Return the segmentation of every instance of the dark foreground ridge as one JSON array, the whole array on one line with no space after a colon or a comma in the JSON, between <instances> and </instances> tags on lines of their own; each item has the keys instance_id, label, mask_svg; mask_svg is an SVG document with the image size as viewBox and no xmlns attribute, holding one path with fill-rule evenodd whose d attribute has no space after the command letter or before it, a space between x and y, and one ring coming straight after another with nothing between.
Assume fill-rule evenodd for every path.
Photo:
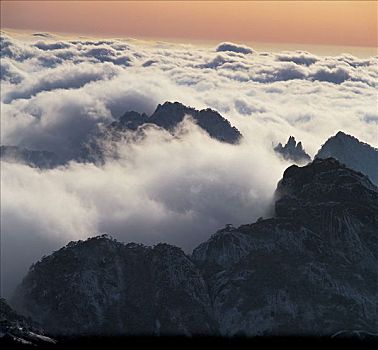
<instances>
[{"instance_id":1,"label":"dark foreground ridge","mask_svg":"<svg viewBox=\"0 0 378 350\"><path fill-rule=\"evenodd\" d=\"M186 346L191 349L194 346L213 346L222 348L225 346L229 346L233 348L236 346L248 347L258 345L264 346L268 345L277 346L288 346L300 349L307 345L318 346L332 345L349 347L354 345L357 346L367 346L373 348L377 345L375 337L367 335L363 337L354 336L341 338L321 337L284 337L272 336L242 337L238 336L234 337L223 337L205 336L201 337L167 336L156 337L146 336L115 336L111 337L97 336L67 337L58 337L56 344L46 344L38 345L37 349L44 348L59 349L71 349L72 347L82 349L91 348L110 349L140 346L150 346L177 349L177 346ZM0 340L0 345L4 345L4 349L13 348L27 348L36 349L34 345L22 345L15 343L5 342Z\"/></svg>"},{"instance_id":2,"label":"dark foreground ridge","mask_svg":"<svg viewBox=\"0 0 378 350\"><path fill-rule=\"evenodd\" d=\"M122 244L107 236L94 237L85 241L73 242L33 265L12 299L12 304L18 312L31 317L42 326L49 335L69 342L72 336L167 336L276 337L313 337L374 339L377 328L377 284L378 189L362 174L347 168L334 159L317 159L305 167L291 166L286 170L276 190L276 212L274 217L236 228L228 227L217 232L207 241L196 248L191 256L186 256L181 249L167 244L161 244L151 247L135 244Z\"/></svg>"},{"instance_id":3,"label":"dark foreground ridge","mask_svg":"<svg viewBox=\"0 0 378 350\"><path fill-rule=\"evenodd\" d=\"M189 337L181 336L162 336L158 337L154 336L97 336L59 337L55 338L56 343L47 343L31 345L29 344L22 344L0 338L0 346L5 349L73 349L81 349L92 348L99 349L133 348L137 346L148 346L169 348L176 349L183 346L191 349L195 346L209 346L222 348L228 346L233 348L237 347L264 346L288 346L301 349L305 346L342 346L347 348L351 346L363 346L374 349L376 348L377 342L375 335L368 334L361 336L352 335L344 337L310 337L312 336L300 337L266 336L246 337L236 336L232 337L200 336Z\"/></svg>"},{"instance_id":4,"label":"dark foreground ridge","mask_svg":"<svg viewBox=\"0 0 378 350\"><path fill-rule=\"evenodd\" d=\"M0 344L2 343L8 345L21 345L25 346L28 345L33 346L40 345L47 345L56 344L56 341L44 335L42 328L38 326L29 318L17 314L7 303L3 298L0 298Z\"/></svg>"}]
</instances>

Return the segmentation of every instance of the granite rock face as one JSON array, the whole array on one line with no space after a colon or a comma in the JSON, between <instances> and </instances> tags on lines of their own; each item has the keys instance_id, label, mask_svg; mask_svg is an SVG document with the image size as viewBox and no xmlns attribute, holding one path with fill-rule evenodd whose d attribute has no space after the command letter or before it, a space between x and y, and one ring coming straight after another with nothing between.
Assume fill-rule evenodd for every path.
<instances>
[{"instance_id":1,"label":"granite rock face","mask_svg":"<svg viewBox=\"0 0 378 350\"><path fill-rule=\"evenodd\" d=\"M378 189L366 176L344 166L334 159L316 159L305 167L290 166L277 186L275 216L235 228L229 225L216 233L207 241L198 246L189 257L178 248L162 243L152 248L134 244L123 244L105 236L96 237L83 242L73 242L32 266L13 298L13 305L24 314L31 316L52 334L114 334L175 335L179 334L234 335L326 335L360 333L376 333L377 326L378 206Z\"/></svg>"},{"instance_id":2,"label":"granite rock face","mask_svg":"<svg viewBox=\"0 0 378 350\"><path fill-rule=\"evenodd\" d=\"M277 188L276 214L274 218L263 220L253 224L219 231L209 240L194 250L192 258L200 267L209 283L215 318L218 322L221 334L234 335L238 334L257 335L331 335L342 330L362 330L375 332L377 328L377 311L376 307L378 288L377 272L378 260L378 189L363 175L347 168L333 159L317 160L304 167L291 166L286 171Z\"/></svg>"},{"instance_id":3,"label":"granite rock face","mask_svg":"<svg viewBox=\"0 0 378 350\"><path fill-rule=\"evenodd\" d=\"M18 345L41 345L54 344L55 340L45 336L42 329L36 325L29 319L16 313L3 298L0 298L0 344L11 346Z\"/></svg>"},{"instance_id":4,"label":"granite rock face","mask_svg":"<svg viewBox=\"0 0 378 350\"><path fill-rule=\"evenodd\" d=\"M160 244L152 248L134 244L122 244L106 236L100 236L85 241L73 242L34 265L16 292L13 302L22 312L42 324L50 334L83 335L163 335L178 334L185 335L213 333L216 329L210 308L210 301L205 282L196 266L179 248L164 244Z\"/></svg>"},{"instance_id":5,"label":"granite rock face","mask_svg":"<svg viewBox=\"0 0 378 350\"><path fill-rule=\"evenodd\" d=\"M361 172L367 175L374 184L378 187L378 150L367 144L360 141L356 138L352 136L339 131L336 135L328 139L318 152L315 158L323 158L333 157L350 168Z\"/></svg>"}]
</instances>

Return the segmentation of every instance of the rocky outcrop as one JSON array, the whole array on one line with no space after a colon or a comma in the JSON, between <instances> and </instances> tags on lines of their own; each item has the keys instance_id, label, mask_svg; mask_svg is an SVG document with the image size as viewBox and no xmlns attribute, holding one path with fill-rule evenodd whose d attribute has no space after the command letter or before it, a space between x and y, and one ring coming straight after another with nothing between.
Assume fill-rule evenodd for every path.
<instances>
[{"instance_id":1,"label":"rocky outcrop","mask_svg":"<svg viewBox=\"0 0 378 350\"><path fill-rule=\"evenodd\" d=\"M165 102L163 105L159 104L153 114L148 116L144 113L140 113L133 111L128 111L116 121L112 122L111 124L99 127L98 132L87 142L83 146L79 160L82 162L92 162L100 164L104 163L107 158L118 158L117 145L122 142L131 143L138 142L146 137L146 131L152 127L165 130L176 137L180 137L178 128L180 124L186 117L189 118L211 137L221 142L236 144L241 140L242 136L238 129L232 126L228 120L224 118L217 112L208 108L200 111L177 102Z\"/></svg>"},{"instance_id":2,"label":"rocky outcrop","mask_svg":"<svg viewBox=\"0 0 378 350\"><path fill-rule=\"evenodd\" d=\"M145 136L144 128L152 126L166 130L172 134L176 134L176 129L186 116L188 117L211 137L219 141L232 144L236 144L241 140L242 136L238 129L232 126L228 120L224 118L217 112L209 108L208 109L198 110L184 105L178 102L167 102L158 105L154 113L149 116L132 111L128 111L118 120L106 125L98 124L95 129L90 132L76 150L72 150L72 156L68 157L43 150L40 151L28 149L17 146L1 146L0 159L4 161L20 163L43 169L48 169L67 164L69 161L103 163L107 157L116 157L114 149L118 141L126 139L131 142L136 142Z\"/></svg>"},{"instance_id":3,"label":"rocky outcrop","mask_svg":"<svg viewBox=\"0 0 378 350\"><path fill-rule=\"evenodd\" d=\"M363 173L368 176L373 183L378 187L378 150L352 136L339 131L336 135L328 139L318 152L315 158L323 158L333 157L350 168Z\"/></svg>"},{"instance_id":4,"label":"rocky outcrop","mask_svg":"<svg viewBox=\"0 0 378 350\"><path fill-rule=\"evenodd\" d=\"M166 130L173 133L178 124L183 121L185 116L190 116L195 123L212 137L222 142L225 142L233 144L238 143L242 136L240 132L236 128L232 126L228 120L224 118L217 112L209 108L200 111L177 102L165 102L163 105L159 104L153 114L149 117L145 114L140 114L133 111L125 113L118 121L114 122L109 127L118 131L123 131L130 130L135 131L141 126L147 124L153 124Z\"/></svg>"},{"instance_id":5,"label":"rocky outcrop","mask_svg":"<svg viewBox=\"0 0 378 350\"><path fill-rule=\"evenodd\" d=\"M13 301L18 310L34 318L53 334L100 334L189 335L198 334L215 335L298 335L327 336L347 334L367 334L374 337L378 321L376 305L378 292L377 268L378 264L378 190L365 175L348 168L331 158L316 160L304 167L290 166L277 186L275 216L235 228L228 224L195 249L189 258L180 249L166 244L160 244L152 248L134 244L125 245L105 236L96 237L83 242L73 242L34 265L17 290Z\"/></svg>"},{"instance_id":6,"label":"rocky outcrop","mask_svg":"<svg viewBox=\"0 0 378 350\"><path fill-rule=\"evenodd\" d=\"M376 305L378 289L377 279L378 189L363 175L347 168L334 159L318 160L302 168L294 166L288 168L277 187L276 217L240 227L222 230L194 250L192 258L201 268L208 281L216 319L222 334L233 335L239 334L256 335L331 335L341 330L362 330L375 332L377 328L377 316Z\"/></svg>"},{"instance_id":7,"label":"rocky outcrop","mask_svg":"<svg viewBox=\"0 0 378 350\"><path fill-rule=\"evenodd\" d=\"M45 336L42 329L38 327L29 319L16 313L7 303L4 298L0 298L0 343L7 346L24 345L42 345L55 344L55 340Z\"/></svg>"},{"instance_id":8,"label":"rocky outcrop","mask_svg":"<svg viewBox=\"0 0 378 350\"><path fill-rule=\"evenodd\" d=\"M84 335L191 335L212 334L217 330L211 314L210 301L205 282L196 266L179 248L164 244L160 244L152 248L134 244L125 245L105 236L100 236L85 241L73 242L33 266L17 291L13 301L22 312L44 325L49 334Z\"/></svg>"},{"instance_id":9,"label":"rocky outcrop","mask_svg":"<svg viewBox=\"0 0 378 350\"><path fill-rule=\"evenodd\" d=\"M275 152L279 154L285 159L301 165L302 165L311 161L311 158L304 150L301 142L296 143L295 137L291 136L290 136L287 142L284 147L280 142L275 148L274 147Z\"/></svg>"}]
</instances>

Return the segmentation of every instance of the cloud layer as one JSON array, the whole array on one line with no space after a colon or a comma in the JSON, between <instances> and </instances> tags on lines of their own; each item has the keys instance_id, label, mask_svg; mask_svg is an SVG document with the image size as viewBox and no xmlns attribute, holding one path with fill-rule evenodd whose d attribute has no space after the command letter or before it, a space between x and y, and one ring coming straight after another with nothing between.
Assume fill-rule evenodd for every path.
<instances>
[{"instance_id":1,"label":"cloud layer","mask_svg":"<svg viewBox=\"0 0 378 350\"><path fill-rule=\"evenodd\" d=\"M211 139L188 120L180 126L177 137L153 128L147 130L147 138L134 144L121 143L116 145L117 159L108 159L103 166L71 162L68 166L47 170L40 170L19 164L2 163L1 181L2 257L2 293L9 294L31 263L71 240L106 232L123 241L133 241L152 244L162 241L178 245L189 251L223 225L253 222L260 216L270 215L274 189L288 163L274 155L272 145L286 141L290 134L302 141L307 153L314 155L327 138L341 130L377 147L377 125L378 115L376 103L377 57L362 59L346 54L338 57L319 57L306 52L258 52L242 45L223 43L214 48L200 47L159 42L145 43L133 40L69 40L48 35L18 39L3 33L1 40L1 144L18 145L32 149L53 151L68 159L74 157L79 148L101 125L110 123L129 110L151 114L159 102L176 101L200 109L209 107L217 110L243 133L245 140L238 146L223 144Z\"/></svg>"}]
</instances>

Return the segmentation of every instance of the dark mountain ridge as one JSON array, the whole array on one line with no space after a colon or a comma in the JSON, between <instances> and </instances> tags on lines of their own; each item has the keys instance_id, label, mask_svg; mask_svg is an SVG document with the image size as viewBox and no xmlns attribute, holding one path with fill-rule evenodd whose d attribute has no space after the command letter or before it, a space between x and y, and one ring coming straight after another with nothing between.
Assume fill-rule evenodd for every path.
<instances>
[{"instance_id":1,"label":"dark mountain ridge","mask_svg":"<svg viewBox=\"0 0 378 350\"><path fill-rule=\"evenodd\" d=\"M42 329L38 326L29 318L27 318L16 313L3 298L0 298L0 343L9 346L24 345L28 345L32 346L39 345L55 344L54 340L45 336Z\"/></svg>"},{"instance_id":2,"label":"dark mountain ridge","mask_svg":"<svg viewBox=\"0 0 378 350\"><path fill-rule=\"evenodd\" d=\"M133 143L144 136L144 127L153 126L164 129L173 134L175 134L176 129L186 116L190 117L194 122L212 138L224 143L236 144L242 139L242 135L239 130L232 126L228 120L224 118L217 112L209 108L201 110L197 110L191 107L188 107L178 102L165 102L163 105L159 104L153 114L150 116L133 111L128 111L117 120L107 125L98 125L87 137L81 144L78 150L72 150L72 156L63 156L49 151L28 149L17 146L13 146L1 145L0 159L4 161L20 163L43 169L50 169L60 165L66 165L70 160L81 162L103 163L108 156L112 157L116 157L111 148L119 141L126 138Z\"/></svg>"},{"instance_id":3,"label":"dark mountain ridge","mask_svg":"<svg viewBox=\"0 0 378 350\"><path fill-rule=\"evenodd\" d=\"M236 128L232 126L228 120L224 118L217 112L209 108L201 110L197 110L191 107L188 107L178 102L166 102L163 104L159 104L153 114L149 117L145 114L140 114L134 111L127 112L117 121L112 123L109 127L120 131L131 130L135 131L139 127L147 123L156 125L170 132L174 132L175 128L183 121L185 116L189 116L194 120L197 125L207 132L209 136L223 142L234 144L238 142L242 137L241 133Z\"/></svg>"},{"instance_id":4,"label":"dark mountain ridge","mask_svg":"<svg viewBox=\"0 0 378 350\"><path fill-rule=\"evenodd\" d=\"M297 335L328 336L345 332L376 332L377 326L376 304L378 288L376 268L378 256L378 189L363 174L347 168L334 159L316 159L305 167L292 166L287 169L277 187L275 216L236 228L228 226L197 247L191 256L187 256L178 248L164 243L151 248L135 244L122 244L106 236L95 237L83 242L73 242L32 266L29 272L18 288L12 301L17 310L41 323L50 334L170 335Z\"/></svg>"},{"instance_id":5,"label":"dark mountain ridge","mask_svg":"<svg viewBox=\"0 0 378 350\"><path fill-rule=\"evenodd\" d=\"M318 152L315 158L325 158L332 157L343 163L350 168L361 172L367 175L374 184L378 186L378 150L366 143L361 142L355 137L340 131L335 135L328 139Z\"/></svg>"},{"instance_id":6,"label":"dark mountain ridge","mask_svg":"<svg viewBox=\"0 0 378 350\"><path fill-rule=\"evenodd\" d=\"M285 172L277 188L276 213L275 217L237 228L221 230L210 239L194 250L192 258L200 267L209 283L214 307L215 318L219 324L221 334L272 335L331 335L341 330L362 330L376 332L377 316L375 306L378 289L376 269L377 263L378 213L378 189L362 174L349 169L333 159L316 160L304 167L291 166Z\"/></svg>"},{"instance_id":7,"label":"dark mountain ridge","mask_svg":"<svg viewBox=\"0 0 378 350\"><path fill-rule=\"evenodd\" d=\"M179 248L165 244L159 244L152 248L137 244L122 244L104 235L83 241L73 242L32 266L27 276L18 290L14 301L24 312L46 326L51 334L83 335L119 335L125 333L134 335L211 334L217 329L211 315L209 298L204 280L195 265Z\"/></svg>"}]
</instances>

